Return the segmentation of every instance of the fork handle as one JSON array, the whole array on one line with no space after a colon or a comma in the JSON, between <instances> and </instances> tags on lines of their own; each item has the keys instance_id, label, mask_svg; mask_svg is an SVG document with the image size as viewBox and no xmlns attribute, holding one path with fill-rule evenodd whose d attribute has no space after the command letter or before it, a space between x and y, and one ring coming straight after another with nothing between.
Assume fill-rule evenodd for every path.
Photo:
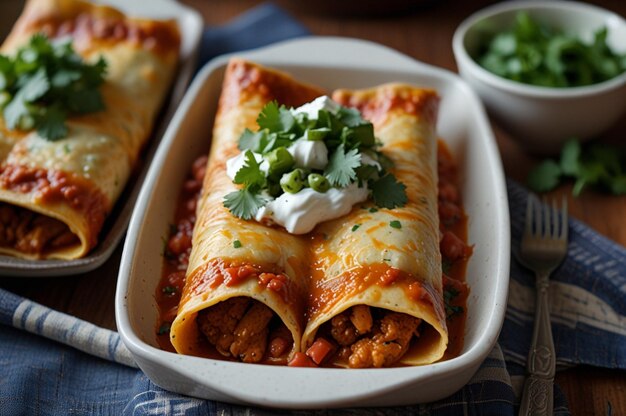
<instances>
[{"instance_id":1,"label":"fork handle","mask_svg":"<svg viewBox=\"0 0 626 416\"><path fill-rule=\"evenodd\" d=\"M536 293L535 320L531 345L527 363L528 376L525 381L519 415L553 415L553 389L556 359L550 320L548 286L549 286L548 273L537 273L536 280Z\"/></svg>"}]
</instances>

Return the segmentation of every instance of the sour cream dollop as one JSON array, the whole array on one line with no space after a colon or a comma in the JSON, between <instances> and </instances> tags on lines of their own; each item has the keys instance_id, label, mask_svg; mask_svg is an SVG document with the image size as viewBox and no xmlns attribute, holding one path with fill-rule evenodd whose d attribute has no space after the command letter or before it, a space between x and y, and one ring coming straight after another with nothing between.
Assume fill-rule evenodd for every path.
<instances>
[{"instance_id":1,"label":"sour cream dollop","mask_svg":"<svg viewBox=\"0 0 626 416\"><path fill-rule=\"evenodd\" d=\"M274 199L268 196L269 202L258 210L255 216L255 220L261 222L268 221L282 226L291 234L304 234L313 230L316 225L322 222L341 217L349 213L353 205L364 201L368 198L369 190L364 182L361 187L355 182L343 188L331 188L324 193L318 192L310 188L304 188L294 194L286 192ZM296 168L323 170L328 163L328 149L322 140L308 140L306 136L296 141L286 149L294 158ZM321 96L310 102L290 111L295 115L305 114L309 120L316 120L320 109L335 113L340 109L340 105L327 96ZM236 173L245 165L245 151L226 161L227 176L234 180ZM260 169L267 175L269 166L261 154L253 152L254 157L260 165ZM375 165L380 168L378 163L366 154L362 154L362 163Z\"/></svg>"},{"instance_id":2,"label":"sour cream dollop","mask_svg":"<svg viewBox=\"0 0 626 416\"><path fill-rule=\"evenodd\" d=\"M356 182L344 188L331 188L325 193L321 193L309 188L305 188L295 194L284 193L277 198L269 202L257 212L255 219L260 222L264 220L269 220L284 227L290 234L304 234L313 230L316 225L322 222L341 217L349 213L354 204L365 201L368 197L368 188L364 186L359 188Z\"/></svg>"}]
</instances>

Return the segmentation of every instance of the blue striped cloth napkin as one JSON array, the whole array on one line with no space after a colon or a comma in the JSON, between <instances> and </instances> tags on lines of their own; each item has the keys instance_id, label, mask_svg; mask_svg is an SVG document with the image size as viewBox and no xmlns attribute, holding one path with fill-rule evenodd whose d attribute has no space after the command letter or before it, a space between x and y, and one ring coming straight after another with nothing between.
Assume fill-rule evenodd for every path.
<instances>
[{"instance_id":1,"label":"blue striped cloth napkin","mask_svg":"<svg viewBox=\"0 0 626 416\"><path fill-rule=\"evenodd\" d=\"M155 385L137 368L117 333L50 309L0 289L0 415L40 414L45 415L155 415L273 415L275 410L244 407L186 397L166 391ZM581 364L626 369L626 259L626 250L574 220L570 220L570 250L567 259L554 276L551 288L552 320L559 367ZM534 300L534 277L512 260L509 305L504 326L498 343L469 383L454 395L434 403L404 407L377 409L344 409L331 412L340 415L399 415L408 414L450 415L465 414L488 415L514 415L523 378L525 361L532 333ZM201 55L204 61L219 53L252 48L283 39L309 34L307 30L274 5L261 5L224 27L206 29ZM527 192L510 180L508 188L511 213L513 248L518 244L522 228ZM565 398L555 386L555 415L569 415ZM299 415L326 415L331 411L295 411Z\"/></svg>"}]
</instances>

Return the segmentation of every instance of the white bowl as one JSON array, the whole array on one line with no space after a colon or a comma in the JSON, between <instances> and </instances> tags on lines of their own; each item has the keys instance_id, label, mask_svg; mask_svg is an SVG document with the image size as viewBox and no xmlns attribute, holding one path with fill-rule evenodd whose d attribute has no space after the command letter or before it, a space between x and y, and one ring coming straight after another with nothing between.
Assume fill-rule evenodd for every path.
<instances>
[{"instance_id":1,"label":"white bowl","mask_svg":"<svg viewBox=\"0 0 626 416\"><path fill-rule=\"evenodd\" d=\"M486 8L472 15L463 21L453 36L453 50L460 73L479 94L491 115L527 149L537 153L553 153L558 151L566 140L574 136L582 140L598 136L622 117L626 108L626 73L601 83L585 87L555 88L533 86L509 80L493 74L480 66L472 57L486 36L511 27L517 11L526 10L533 19L547 25L562 28L565 32L575 34L587 42L591 41L595 32L602 27L608 27L607 43L616 53L626 53L626 21L620 16L607 10L584 3L564 1L506 1Z\"/></svg>"},{"instance_id":2,"label":"white bowl","mask_svg":"<svg viewBox=\"0 0 626 416\"><path fill-rule=\"evenodd\" d=\"M453 393L467 383L495 343L503 321L507 298L510 251L508 205L502 169L494 138L479 99L460 77L446 71L425 65L385 47L360 40L310 37L283 43L256 51L243 52L239 56L291 73L300 80L322 86L330 90L340 87L363 88L393 81L406 82L436 88L442 96L438 132L445 139L459 163L465 207L469 215L469 241L476 245L466 273L470 289L464 347L459 357L427 366L385 369L360 369L354 370L295 368L227 362L169 353L158 349L155 332L157 314L155 291L161 275L163 243L175 210L177 193L194 158L209 149L210 133L228 57L220 57L210 62L197 76L172 121L151 166L130 225L121 263L116 296L116 318L120 335L141 368L156 384L172 391L203 398L273 407L298 408L400 405L437 400Z\"/></svg>"}]
</instances>

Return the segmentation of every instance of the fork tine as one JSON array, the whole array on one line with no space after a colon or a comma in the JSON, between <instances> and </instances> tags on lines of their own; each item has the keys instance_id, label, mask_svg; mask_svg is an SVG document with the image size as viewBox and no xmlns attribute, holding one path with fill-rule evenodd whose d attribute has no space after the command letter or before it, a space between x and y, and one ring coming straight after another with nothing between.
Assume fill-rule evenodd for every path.
<instances>
[{"instance_id":1,"label":"fork tine","mask_svg":"<svg viewBox=\"0 0 626 416\"><path fill-rule=\"evenodd\" d=\"M559 238L560 233L562 230L562 226L561 228L559 213L556 199L551 199L551 219L550 223L552 228L552 233L551 231L550 237L554 239Z\"/></svg>"},{"instance_id":2,"label":"fork tine","mask_svg":"<svg viewBox=\"0 0 626 416\"><path fill-rule=\"evenodd\" d=\"M564 195L562 198L561 217L561 221L559 239L567 241L568 239L568 208L567 199Z\"/></svg>"},{"instance_id":3,"label":"fork tine","mask_svg":"<svg viewBox=\"0 0 626 416\"><path fill-rule=\"evenodd\" d=\"M532 195L529 194L527 198L527 205L525 215L525 234L528 235L532 235L532 224L533 212Z\"/></svg>"},{"instance_id":4,"label":"fork tine","mask_svg":"<svg viewBox=\"0 0 626 416\"><path fill-rule=\"evenodd\" d=\"M540 227L537 231L537 235L542 238L548 238L550 235L550 210L549 206L548 201L545 196L541 196L541 202L537 200L537 209L539 212L539 227Z\"/></svg>"},{"instance_id":5,"label":"fork tine","mask_svg":"<svg viewBox=\"0 0 626 416\"><path fill-rule=\"evenodd\" d=\"M542 237L542 221L541 204L538 198L533 195L532 201L533 205L534 223L534 230L533 235L537 237Z\"/></svg>"}]
</instances>

